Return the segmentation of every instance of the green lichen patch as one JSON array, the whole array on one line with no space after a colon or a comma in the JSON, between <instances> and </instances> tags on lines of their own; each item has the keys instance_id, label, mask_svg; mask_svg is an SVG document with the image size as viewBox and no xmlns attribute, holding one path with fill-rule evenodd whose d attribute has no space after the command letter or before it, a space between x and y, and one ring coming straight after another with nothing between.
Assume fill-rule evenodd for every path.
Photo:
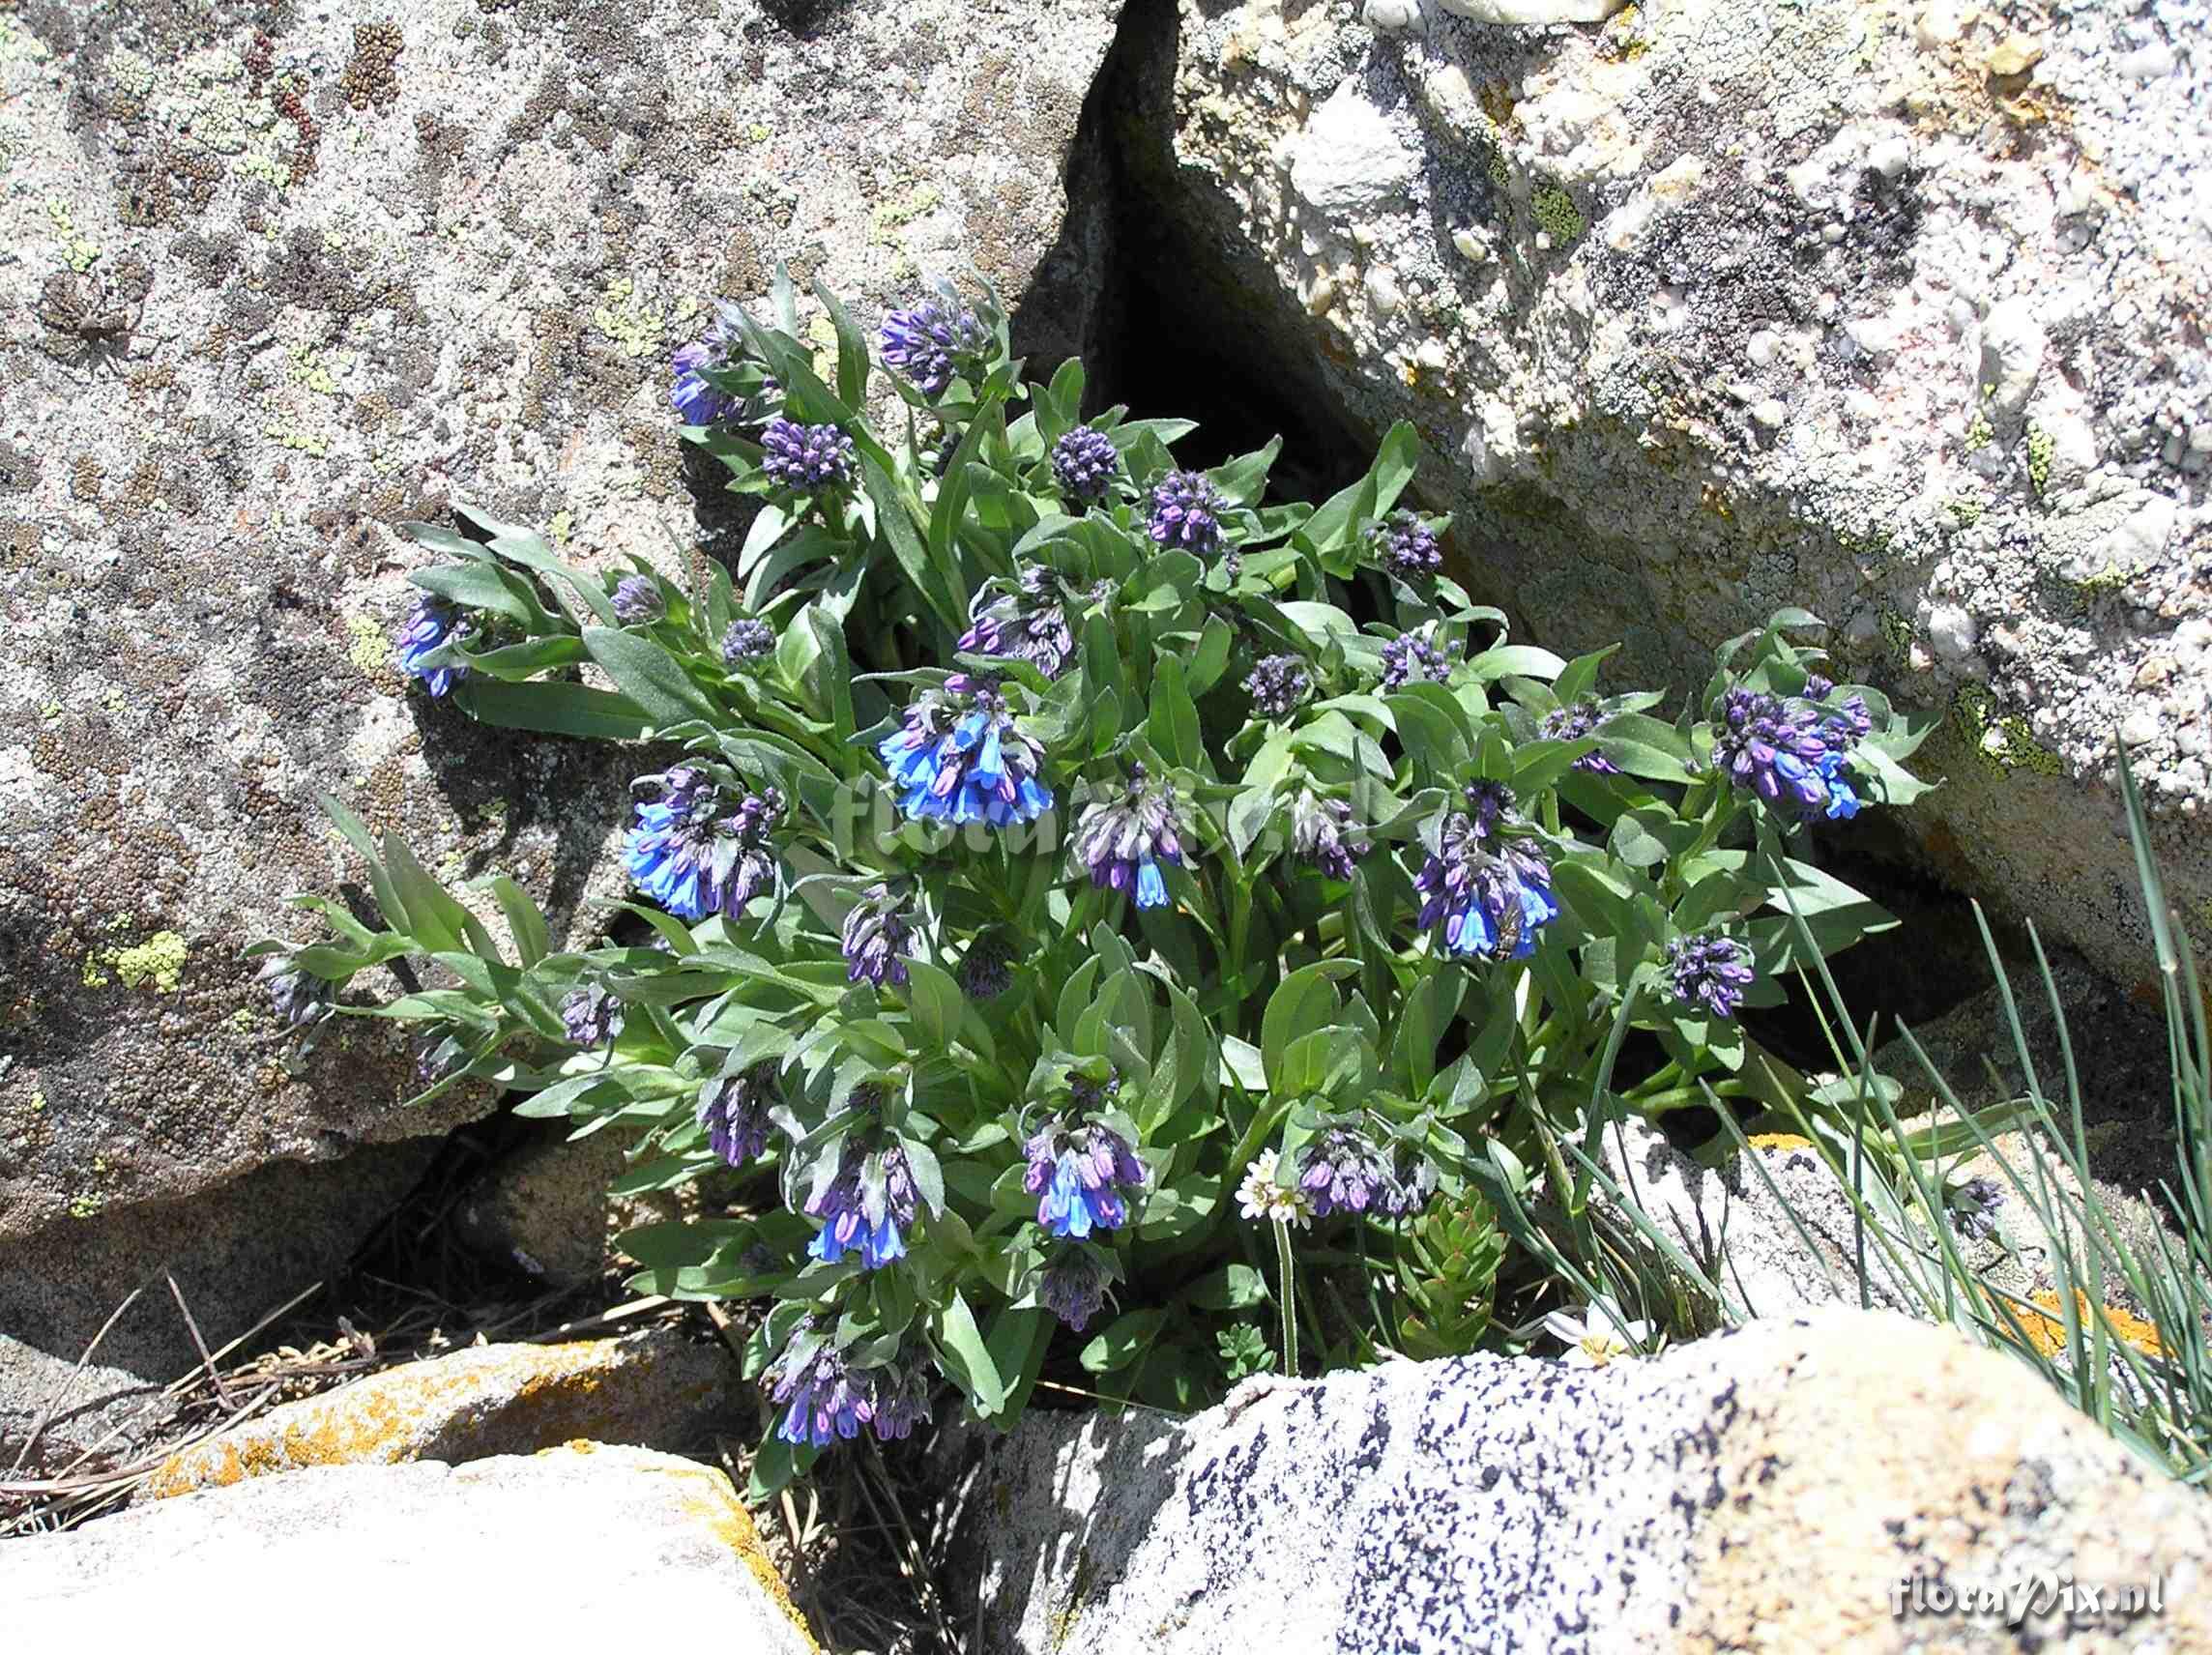
<instances>
[{"instance_id":1,"label":"green lichen patch","mask_svg":"<svg viewBox=\"0 0 2212 1655\"><path fill-rule=\"evenodd\" d=\"M164 929L135 946L110 950L104 958L125 987L136 988L146 986L159 993L174 993L178 989L189 947L182 935Z\"/></svg>"},{"instance_id":2,"label":"green lichen patch","mask_svg":"<svg viewBox=\"0 0 2212 1655\"><path fill-rule=\"evenodd\" d=\"M1994 430L1985 413L1978 409L1970 421L1965 437L1965 451L1969 453L1975 452L1988 446L1994 439Z\"/></svg>"},{"instance_id":3,"label":"green lichen patch","mask_svg":"<svg viewBox=\"0 0 2212 1655\"><path fill-rule=\"evenodd\" d=\"M1580 239L1587 228L1586 221L1566 190L1556 185L1546 185L1534 189L1531 198L1531 212L1537 225L1557 247L1566 247Z\"/></svg>"},{"instance_id":4,"label":"green lichen patch","mask_svg":"<svg viewBox=\"0 0 2212 1655\"><path fill-rule=\"evenodd\" d=\"M880 204L871 213L871 240L881 245L890 245L895 239L892 232L935 209L942 200L942 193L934 185L922 184L916 187L905 195Z\"/></svg>"},{"instance_id":5,"label":"green lichen patch","mask_svg":"<svg viewBox=\"0 0 2212 1655\"><path fill-rule=\"evenodd\" d=\"M1999 774L2020 769L2041 775L2055 777L2063 774L2063 764L2057 755L2039 744L2027 720L2020 714L1997 711L1990 691L1979 683L1969 683L1961 687L1954 697L1951 713L1977 761Z\"/></svg>"},{"instance_id":6,"label":"green lichen patch","mask_svg":"<svg viewBox=\"0 0 2212 1655\"><path fill-rule=\"evenodd\" d=\"M1962 494L1950 498L1944 502L1944 508L1961 527L1968 529L1980 521L1985 509L1980 501L1971 496Z\"/></svg>"},{"instance_id":7,"label":"green lichen patch","mask_svg":"<svg viewBox=\"0 0 2212 1655\"><path fill-rule=\"evenodd\" d=\"M610 283L603 296L603 303L593 311L593 323L596 329L630 358L642 357L657 350L665 339L668 321L667 310L650 305L637 293L633 279L625 276Z\"/></svg>"},{"instance_id":8,"label":"green lichen patch","mask_svg":"<svg viewBox=\"0 0 2212 1655\"><path fill-rule=\"evenodd\" d=\"M374 674L391 664L394 653L390 637L382 626L366 616L349 613L344 619L348 636L348 656L353 665L364 674Z\"/></svg>"},{"instance_id":9,"label":"green lichen patch","mask_svg":"<svg viewBox=\"0 0 2212 1655\"><path fill-rule=\"evenodd\" d=\"M2042 426L2031 423L2027 428L2025 441L2027 469L2031 484L2039 498L2047 494L2055 444L2052 434Z\"/></svg>"}]
</instances>

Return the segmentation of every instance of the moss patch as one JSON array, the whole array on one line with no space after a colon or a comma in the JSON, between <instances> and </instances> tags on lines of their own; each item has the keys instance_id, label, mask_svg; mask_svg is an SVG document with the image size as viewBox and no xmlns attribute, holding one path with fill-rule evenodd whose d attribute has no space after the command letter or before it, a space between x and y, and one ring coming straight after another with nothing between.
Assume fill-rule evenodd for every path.
<instances>
[{"instance_id":1,"label":"moss patch","mask_svg":"<svg viewBox=\"0 0 2212 1655\"><path fill-rule=\"evenodd\" d=\"M1565 247L1580 239L1586 229L1586 221L1568 193L1557 185L1547 185L1537 189L1531 196L1531 210L1538 227L1548 235L1556 246Z\"/></svg>"}]
</instances>

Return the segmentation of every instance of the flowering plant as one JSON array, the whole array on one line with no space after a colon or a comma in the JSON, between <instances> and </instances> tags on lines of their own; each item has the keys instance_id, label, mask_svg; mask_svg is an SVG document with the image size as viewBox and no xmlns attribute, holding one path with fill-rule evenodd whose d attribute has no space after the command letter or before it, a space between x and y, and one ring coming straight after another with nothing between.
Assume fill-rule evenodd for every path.
<instances>
[{"instance_id":1,"label":"flowering plant","mask_svg":"<svg viewBox=\"0 0 2212 1655\"><path fill-rule=\"evenodd\" d=\"M1403 505L1418 449L1410 427L1392 429L1364 478L1319 506L1266 501L1277 443L1202 470L1175 459L1189 423L1085 411L1081 364L1025 384L997 306L945 294L885 322L879 351L828 292L836 349L818 363L780 278L769 318L725 305L711 336L678 354L673 405L760 509L732 562L599 573L562 563L538 536L468 512L473 534L409 527L446 564L421 571L405 663L426 691L493 725L685 746L683 763L641 778L626 860L643 944L557 951L528 896L503 877L482 887L508 919L507 948L405 850L332 806L369 867L383 930L318 897L334 941L265 944L287 1006L426 1024L425 1097L468 1075L527 1093L521 1112L631 1135L630 1192L672 1186L720 1165L758 1173L752 1216L650 1227L625 1239L655 1292L771 1300L750 1350L779 1410L756 1475L771 1486L838 1437L910 1431L942 1375L987 1419L1016 1417L1063 1330L1098 1392L1194 1408L1264 1359L1268 1299L1293 1371L1301 1326L1324 1364L1389 1349L1462 1350L1483 1335L1504 1248L1492 1204L1544 1181L1575 1200L1557 1146L1615 1111L1805 1098L1807 1084L1744 1032L1738 1010L1778 1002L1788 973L1894 921L1808 858L1803 828L1920 789L1901 763L1920 737L1874 689L1829 683L1801 612L1728 644L1704 691L1668 722L1657 692L1601 694L1603 653L1569 661L1522 642L1443 570L1443 521ZM366 1006L340 998L355 973L407 954L439 985ZM1319 1291L1295 1286L1292 1230Z\"/></svg>"}]
</instances>

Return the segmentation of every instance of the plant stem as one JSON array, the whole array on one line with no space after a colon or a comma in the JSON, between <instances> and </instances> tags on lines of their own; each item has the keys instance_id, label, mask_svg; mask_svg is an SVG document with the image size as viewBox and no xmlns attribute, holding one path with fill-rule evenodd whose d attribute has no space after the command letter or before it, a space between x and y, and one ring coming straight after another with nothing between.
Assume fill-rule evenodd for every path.
<instances>
[{"instance_id":1,"label":"plant stem","mask_svg":"<svg viewBox=\"0 0 2212 1655\"><path fill-rule=\"evenodd\" d=\"M1288 1225L1278 1220L1274 1225L1280 1276L1279 1298L1283 1327L1284 1375L1294 1379L1299 1374L1293 1263Z\"/></svg>"}]
</instances>

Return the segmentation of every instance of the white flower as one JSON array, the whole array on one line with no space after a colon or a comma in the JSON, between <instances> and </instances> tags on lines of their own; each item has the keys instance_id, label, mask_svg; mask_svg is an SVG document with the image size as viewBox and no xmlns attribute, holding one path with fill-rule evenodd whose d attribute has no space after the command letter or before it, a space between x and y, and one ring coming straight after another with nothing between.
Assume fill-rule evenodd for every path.
<instances>
[{"instance_id":1,"label":"white flower","mask_svg":"<svg viewBox=\"0 0 2212 1655\"><path fill-rule=\"evenodd\" d=\"M1567 1345L1560 1360L1571 1367L1603 1368L1615 1358L1636 1356L1638 1348L1651 1341L1652 1325L1646 1321L1622 1319L1609 1305L1592 1304L1581 1319L1562 1311L1546 1315L1543 1323L1545 1330Z\"/></svg>"},{"instance_id":2,"label":"white flower","mask_svg":"<svg viewBox=\"0 0 2212 1655\"><path fill-rule=\"evenodd\" d=\"M1237 1192L1244 1219L1255 1221L1265 1220L1284 1224L1295 1223L1302 1228L1310 1226L1311 1202L1302 1189L1281 1187L1276 1183L1277 1152L1270 1147L1263 1150L1250 1165Z\"/></svg>"}]
</instances>

